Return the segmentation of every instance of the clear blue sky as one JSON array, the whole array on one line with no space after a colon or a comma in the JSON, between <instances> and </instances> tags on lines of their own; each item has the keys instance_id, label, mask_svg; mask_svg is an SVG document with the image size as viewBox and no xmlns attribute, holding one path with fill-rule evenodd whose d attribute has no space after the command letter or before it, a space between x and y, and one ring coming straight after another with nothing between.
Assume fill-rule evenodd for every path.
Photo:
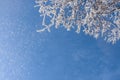
<instances>
[{"instance_id":1,"label":"clear blue sky","mask_svg":"<svg viewBox=\"0 0 120 80\"><path fill-rule=\"evenodd\" d=\"M120 41L119 41L114 45L107 43L101 39L96 40L92 37L88 36L83 33L77 34L73 31L68 32L63 28L56 30L53 28L50 33L46 31L41 33L37 33L36 30L40 28L42 26L41 23L41 19L38 12L38 8L34 8L35 2L34 4L34 0L0 0L0 80L120 80Z\"/></svg>"}]
</instances>

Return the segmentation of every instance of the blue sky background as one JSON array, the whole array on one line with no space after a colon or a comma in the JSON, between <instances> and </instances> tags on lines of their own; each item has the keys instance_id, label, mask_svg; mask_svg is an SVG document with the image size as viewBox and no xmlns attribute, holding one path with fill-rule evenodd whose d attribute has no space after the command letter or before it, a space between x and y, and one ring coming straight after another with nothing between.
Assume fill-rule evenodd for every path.
<instances>
[{"instance_id":1,"label":"blue sky background","mask_svg":"<svg viewBox=\"0 0 120 80\"><path fill-rule=\"evenodd\" d=\"M34 4L34 0L0 0L0 80L120 80L120 41L119 41L114 45L107 43L101 39L97 40L90 36L86 35L83 33L77 34L73 31L68 32L63 28L56 30L53 27L50 33L46 31L41 33L37 33L36 30L43 26L41 24L42 19L40 17L38 12L38 8L34 8L35 2Z\"/></svg>"}]
</instances>

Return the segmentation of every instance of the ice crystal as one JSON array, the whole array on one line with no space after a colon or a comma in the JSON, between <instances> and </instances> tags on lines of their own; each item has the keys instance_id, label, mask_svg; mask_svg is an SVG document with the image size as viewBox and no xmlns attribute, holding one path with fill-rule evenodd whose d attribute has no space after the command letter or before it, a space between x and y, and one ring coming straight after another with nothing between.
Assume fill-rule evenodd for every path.
<instances>
[{"instance_id":1,"label":"ice crystal","mask_svg":"<svg viewBox=\"0 0 120 80\"><path fill-rule=\"evenodd\" d=\"M72 29L73 28L75 28L77 33L81 33L79 32L82 31L86 33L84 34L88 34L96 38L101 37L102 37L108 42L116 43L116 41L120 40L120 0L35 0L36 3L39 8L39 12L40 14L43 18L42 25L45 27L42 29L36 31L39 32L46 30L50 31L50 28L53 27L57 28L61 27L61 25L65 27L67 30L68 31ZM49 21L49 22L46 21L50 20Z\"/></svg>"}]
</instances>

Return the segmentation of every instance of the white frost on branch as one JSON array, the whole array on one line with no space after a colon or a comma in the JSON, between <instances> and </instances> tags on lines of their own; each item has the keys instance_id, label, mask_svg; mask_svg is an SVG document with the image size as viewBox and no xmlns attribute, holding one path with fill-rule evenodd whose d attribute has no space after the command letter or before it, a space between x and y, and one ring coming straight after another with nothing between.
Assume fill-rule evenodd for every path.
<instances>
[{"instance_id":1,"label":"white frost on branch","mask_svg":"<svg viewBox=\"0 0 120 80\"><path fill-rule=\"evenodd\" d=\"M86 33L84 34L88 34L96 38L100 37L100 36L104 38L107 42L112 42L113 44L117 42L116 41L120 40L120 0L35 0L36 3L39 8L39 12L42 17L43 17L42 24L44 27L43 29L37 30L37 32L41 32L47 30L50 32L50 28L54 26L56 27L54 28L59 28L61 25L65 27L67 30L68 31L72 29L73 28L75 28L77 33L80 33L82 26L82 31ZM51 20L48 22L46 21Z\"/></svg>"}]
</instances>

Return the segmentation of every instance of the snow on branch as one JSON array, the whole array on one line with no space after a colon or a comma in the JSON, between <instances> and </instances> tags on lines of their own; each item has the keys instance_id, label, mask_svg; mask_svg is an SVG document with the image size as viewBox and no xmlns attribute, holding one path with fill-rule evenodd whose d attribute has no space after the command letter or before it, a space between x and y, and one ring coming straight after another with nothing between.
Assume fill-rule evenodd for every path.
<instances>
[{"instance_id":1,"label":"snow on branch","mask_svg":"<svg viewBox=\"0 0 120 80\"><path fill-rule=\"evenodd\" d=\"M116 43L116 41L120 40L120 0L35 0L36 3L39 8L39 12L42 17L43 17L42 24L44 27L43 29L37 30L37 32L41 32L46 30L50 31L50 28L53 27L57 28L61 27L61 25L65 27L67 30L68 31L72 29L73 28L75 28L77 33L80 33L80 31L86 32L84 33L92 36L96 38L101 37L102 37L108 42ZM81 29L82 26L82 30Z\"/></svg>"}]
</instances>

